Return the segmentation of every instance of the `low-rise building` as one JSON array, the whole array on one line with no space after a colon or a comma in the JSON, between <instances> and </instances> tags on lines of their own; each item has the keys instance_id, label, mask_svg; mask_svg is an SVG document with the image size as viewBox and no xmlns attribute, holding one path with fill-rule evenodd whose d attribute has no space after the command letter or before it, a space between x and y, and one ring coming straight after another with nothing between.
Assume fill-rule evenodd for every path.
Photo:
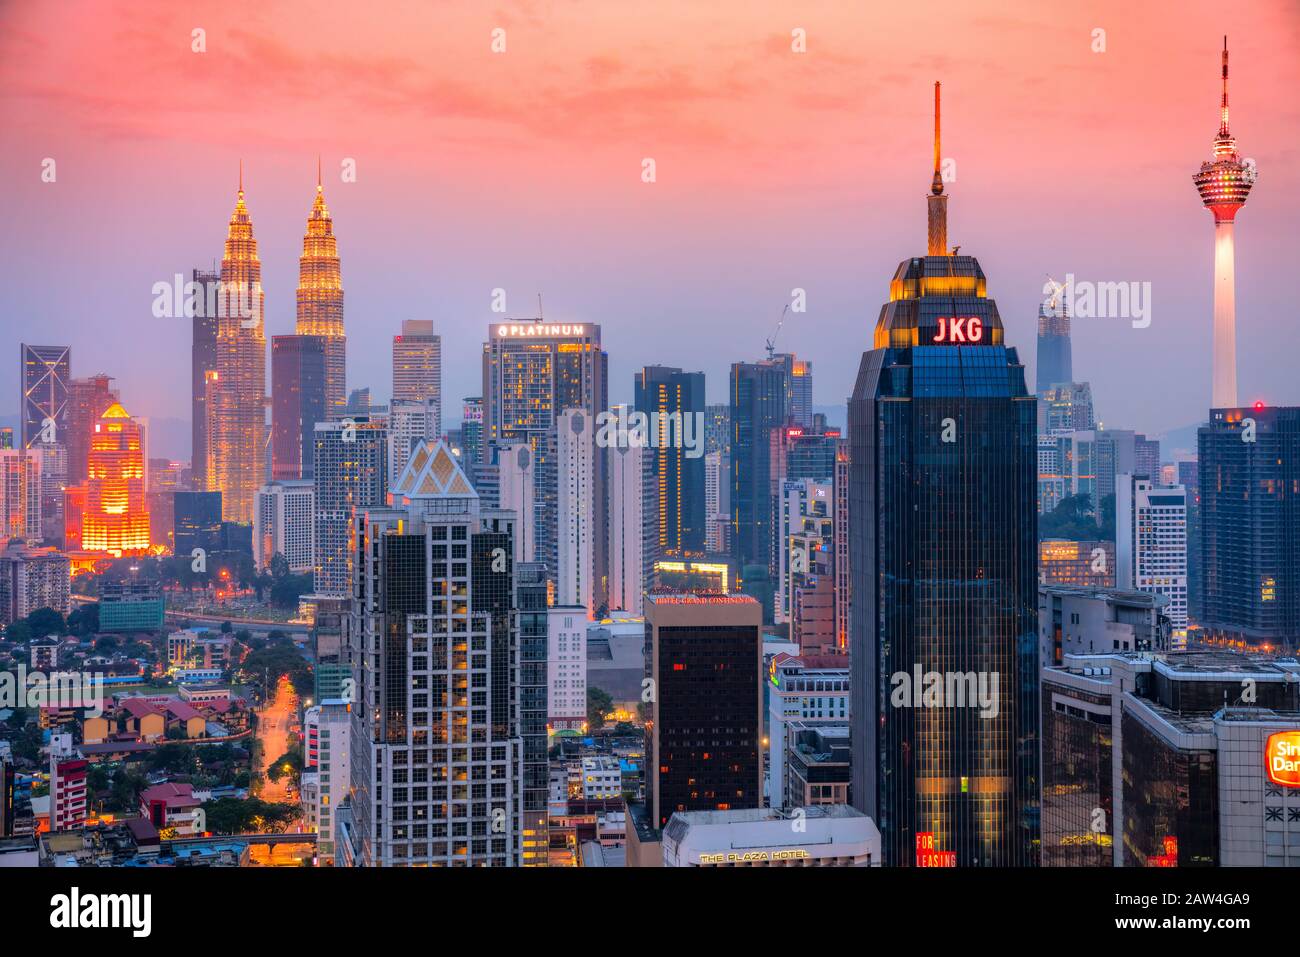
<instances>
[{"instance_id":1,"label":"low-rise building","mask_svg":"<svg viewBox=\"0 0 1300 957\"><path fill-rule=\"evenodd\" d=\"M848 867L881 866L881 837L873 820L854 808L843 804L785 809L770 808L677 812L669 820L662 833L663 867Z\"/></svg>"}]
</instances>

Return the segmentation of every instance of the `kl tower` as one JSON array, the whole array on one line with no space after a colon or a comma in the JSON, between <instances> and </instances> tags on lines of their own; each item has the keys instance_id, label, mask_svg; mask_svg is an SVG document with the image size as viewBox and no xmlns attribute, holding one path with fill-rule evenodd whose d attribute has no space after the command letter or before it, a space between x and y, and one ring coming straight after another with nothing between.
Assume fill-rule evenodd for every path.
<instances>
[{"instance_id":1,"label":"kl tower","mask_svg":"<svg viewBox=\"0 0 1300 957\"><path fill-rule=\"evenodd\" d=\"M1213 143L1213 158L1203 164L1193 179L1204 206L1213 213L1215 236L1213 346L1212 363L1212 408L1232 408L1237 406L1235 339L1234 221L1236 213L1245 203L1255 178L1255 166L1242 161L1229 127L1228 82L1228 49L1225 35L1222 56L1222 90L1220 127Z\"/></svg>"}]
</instances>

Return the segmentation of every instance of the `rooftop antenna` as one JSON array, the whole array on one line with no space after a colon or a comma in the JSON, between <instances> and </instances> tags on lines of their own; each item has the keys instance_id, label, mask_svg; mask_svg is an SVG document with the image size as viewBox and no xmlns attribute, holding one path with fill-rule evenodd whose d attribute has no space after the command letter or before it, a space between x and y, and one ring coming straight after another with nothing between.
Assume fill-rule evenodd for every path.
<instances>
[{"instance_id":1,"label":"rooftop antenna","mask_svg":"<svg viewBox=\"0 0 1300 957\"><path fill-rule=\"evenodd\" d=\"M542 295L540 292L536 295L538 296L539 312L538 321L544 321L544 315Z\"/></svg>"},{"instance_id":2,"label":"rooftop antenna","mask_svg":"<svg viewBox=\"0 0 1300 957\"><path fill-rule=\"evenodd\" d=\"M940 83L936 80L934 92L934 169L931 187L931 194L927 199L928 240L927 256L948 256L946 213L947 197L944 193L943 181L940 166L941 162L940 113Z\"/></svg>"}]
</instances>

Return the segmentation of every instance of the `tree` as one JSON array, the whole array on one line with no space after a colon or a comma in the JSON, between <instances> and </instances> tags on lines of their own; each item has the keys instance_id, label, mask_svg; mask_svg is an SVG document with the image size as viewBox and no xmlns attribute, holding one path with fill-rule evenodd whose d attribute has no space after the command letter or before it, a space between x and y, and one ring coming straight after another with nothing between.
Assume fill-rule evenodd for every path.
<instances>
[{"instance_id":1,"label":"tree","mask_svg":"<svg viewBox=\"0 0 1300 957\"><path fill-rule=\"evenodd\" d=\"M597 687L589 686L587 694L587 711L589 728L594 731L605 726L605 715L613 709L613 699L608 693Z\"/></svg>"},{"instance_id":2,"label":"tree","mask_svg":"<svg viewBox=\"0 0 1300 957\"><path fill-rule=\"evenodd\" d=\"M273 555L269 564L269 568L272 579L278 581L289 575L291 570L288 561L282 553L277 552Z\"/></svg>"},{"instance_id":3,"label":"tree","mask_svg":"<svg viewBox=\"0 0 1300 957\"><path fill-rule=\"evenodd\" d=\"M36 610L27 616L26 622L31 631L32 636L37 638L55 634L63 634L66 630L66 623L64 617L52 608L45 607Z\"/></svg>"},{"instance_id":4,"label":"tree","mask_svg":"<svg viewBox=\"0 0 1300 957\"><path fill-rule=\"evenodd\" d=\"M220 626L220 632L224 634L230 634L233 630L233 624L228 620L222 622Z\"/></svg>"},{"instance_id":5,"label":"tree","mask_svg":"<svg viewBox=\"0 0 1300 957\"><path fill-rule=\"evenodd\" d=\"M99 605L97 601L92 603L83 603L74 608L67 619L67 628L69 632L80 637L87 637L99 631Z\"/></svg>"},{"instance_id":6,"label":"tree","mask_svg":"<svg viewBox=\"0 0 1300 957\"><path fill-rule=\"evenodd\" d=\"M135 810L138 806L140 793L149 786L146 775L136 767L123 765L115 772L111 786L109 803L112 810L121 811Z\"/></svg>"},{"instance_id":7,"label":"tree","mask_svg":"<svg viewBox=\"0 0 1300 957\"><path fill-rule=\"evenodd\" d=\"M20 644L27 644L33 636L30 626L23 620L10 623L5 630L5 636L6 640Z\"/></svg>"}]
</instances>

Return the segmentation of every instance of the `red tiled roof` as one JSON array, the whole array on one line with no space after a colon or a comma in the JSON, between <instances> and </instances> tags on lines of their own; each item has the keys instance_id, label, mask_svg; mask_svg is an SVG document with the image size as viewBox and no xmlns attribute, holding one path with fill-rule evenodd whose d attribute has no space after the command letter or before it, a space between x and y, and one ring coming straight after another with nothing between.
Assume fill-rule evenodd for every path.
<instances>
[{"instance_id":1,"label":"red tiled roof","mask_svg":"<svg viewBox=\"0 0 1300 957\"><path fill-rule=\"evenodd\" d=\"M200 802L193 797L192 786L188 783L167 782L145 789L140 796L141 805L147 807L156 802L161 802L168 808L181 808L198 806Z\"/></svg>"}]
</instances>

